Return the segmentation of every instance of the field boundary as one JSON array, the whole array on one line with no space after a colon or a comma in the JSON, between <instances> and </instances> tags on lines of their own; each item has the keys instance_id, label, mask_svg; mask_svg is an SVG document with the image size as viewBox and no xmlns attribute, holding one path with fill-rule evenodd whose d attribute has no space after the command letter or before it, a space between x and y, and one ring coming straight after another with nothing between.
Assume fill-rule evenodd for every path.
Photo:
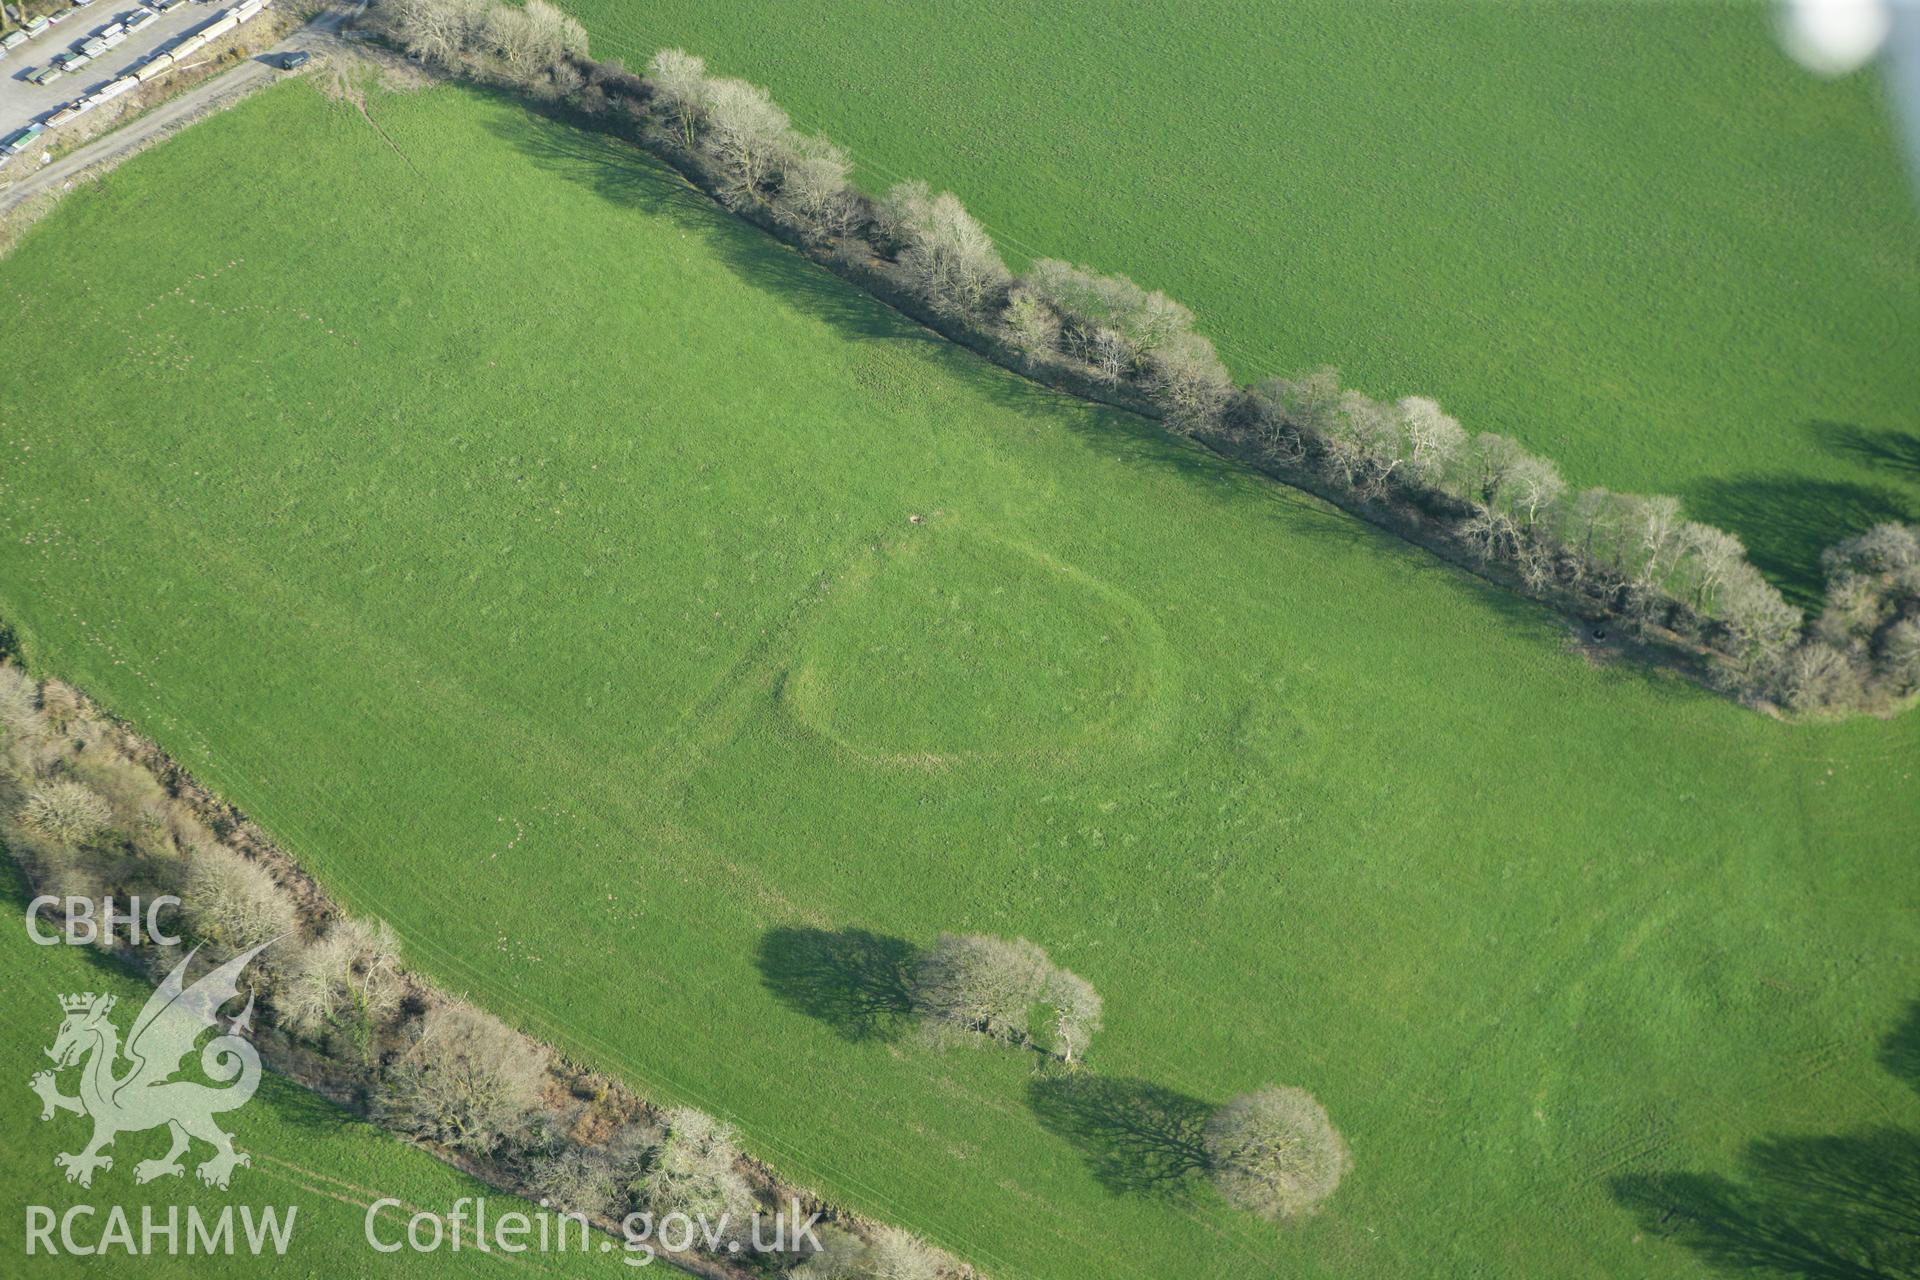
<instances>
[{"instance_id":1,"label":"field boundary","mask_svg":"<svg viewBox=\"0 0 1920 1280\"><path fill-rule=\"evenodd\" d=\"M1892 716L1920 701L1920 595L1885 554L1890 539L1920 564L1920 528L1888 523L1828 550L1829 609L1812 620L1757 569L1737 537L1684 517L1678 498L1568 489L1554 463L1493 432L1470 433L1423 396L1386 404L1342 385L1331 367L1297 380L1236 385L1185 307L1122 277L1043 258L1016 277L956 197L908 180L878 199L851 185L851 158L827 138L801 135L763 89L743 81L706 77L704 60L678 49L661 50L643 76L588 56L585 29L561 17L543 39L445 35L441 0L407 0L376 15L376 32L443 74L499 89L539 115L629 141L734 215L933 333L1043 387L1138 416L1232 464L1329 502L1503 591L1543 604L1571 621L1585 656L1660 668L1769 715L1827 719L1856 714ZM1866 592L1878 613L1832 608L1836 596ZM1629 634L1608 641L1605 622Z\"/></svg>"},{"instance_id":2,"label":"field boundary","mask_svg":"<svg viewBox=\"0 0 1920 1280\"><path fill-rule=\"evenodd\" d=\"M19 867L32 894L88 903L95 919L105 918L107 903L167 893L185 897L190 939L222 956L239 951L241 943L197 914L191 868L210 859L243 862L268 878L297 926L285 943L296 951L313 948L357 919L259 824L204 785L154 741L73 686L54 679L34 681L19 665L22 635L0 622L0 791L0 848ZM369 1060L356 1062L339 1031L302 1032L280 1003L296 958L277 961L261 992L253 1038L263 1062L279 1075L497 1190L546 1204L534 1174L512 1149L469 1150L395 1127L378 1104L377 1087L433 1011L466 1003L412 965L397 970L403 990L391 1015L369 1030ZM672 1134L675 1112L639 1094L623 1079L583 1064L552 1042L503 1026L542 1059L541 1105L549 1117L570 1116L566 1130L548 1138L561 1151L587 1151L618 1130L642 1123ZM76 845L44 838L23 821L23 806L38 776L60 776L83 752L89 770L137 780L163 797L164 814L144 809L144 833L110 827ZM895 1230L782 1177L766 1161L735 1147L733 1166L760 1210L814 1212L826 1228L864 1241ZM652 1250L654 1259L707 1280L752 1280L767 1273L751 1252L709 1254L696 1245L689 1251ZM109 937L99 945L115 962L156 985L176 956ZM594 1228L620 1242L626 1235L618 1210L581 1212ZM940 1273L944 1280L985 1280L983 1272L949 1257ZM22 743L33 764L25 776L12 753ZM726 703L740 682L729 678L716 693ZM62 907L45 912L46 927L60 927ZM298 1169L266 1153L255 1153L271 1164ZM156 853L155 839L173 852ZM748 661L746 675L764 664Z\"/></svg>"}]
</instances>

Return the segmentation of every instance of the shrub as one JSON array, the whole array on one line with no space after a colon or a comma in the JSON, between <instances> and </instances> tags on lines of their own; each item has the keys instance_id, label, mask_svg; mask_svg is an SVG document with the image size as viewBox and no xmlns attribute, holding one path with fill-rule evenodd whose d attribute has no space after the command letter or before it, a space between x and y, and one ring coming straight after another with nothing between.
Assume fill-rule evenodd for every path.
<instances>
[{"instance_id":1,"label":"shrub","mask_svg":"<svg viewBox=\"0 0 1920 1280\"><path fill-rule=\"evenodd\" d=\"M10 733L33 732L38 730L38 692L35 682L20 668L10 663L0 662L0 729Z\"/></svg>"},{"instance_id":2,"label":"shrub","mask_svg":"<svg viewBox=\"0 0 1920 1280\"><path fill-rule=\"evenodd\" d=\"M953 1260L946 1254L900 1228L885 1226L876 1229L862 1259L862 1270L855 1273L878 1280L934 1280L953 1271Z\"/></svg>"},{"instance_id":3,"label":"shrub","mask_svg":"<svg viewBox=\"0 0 1920 1280\"><path fill-rule=\"evenodd\" d=\"M1001 320L1013 345L1024 354L1031 355L1056 351L1060 343L1061 325L1058 315L1035 295L1030 288L1022 285L1012 289Z\"/></svg>"},{"instance_id":4,"label":"shrub","mask_svg":"<svg viewBox=\"0 0 1920 1280\"><path fill-rule=\"evenodd\" d=\"M29 788L19 810L18 821L29 832L62 847L77 848L105 832L111 824L112 812L108 802L83 783L73 779L63 778L38 783Z\"/></svg>"},{"instance_id":5,"label":"shrub","mask_svg":"<svg viewBox=\"0 0 1920 1280\"><path fill-rule=\"evenodd\" d=\"M568 1145L557 1153L539 1158L533 1163L530 1180L535 1190L559 1211L579 1213L591 1217L606 1217L616 1209L622 1196L613 1155L605 1149Z\"/></svg>"},{"instance_id":6,"label":"shrub","mask_svg":"<svg viewBox=\"0 0 1920 1280\"><path fill-rule=\"evenodd\" d=\"M1294 1220L1315 1212L1336 1189L1352 1163L1348 1148L1322 1106L1305 1090L1287 1086L1272 1086L1232 1099L1207 1122L1204 1139L1213 1179L1225 1198L1235 1206L1268 1219Z\"/></svg>"},{"instance_id":7,"label":"shrub","mask_svg":"<svg viewBox=\"0 0 1920 1280\"><path fill-rule=\"evenodd\" d=\"M387 1075L387 1087L376 1107L382 1119L408 1133L482 1155L503 1141L522 1132L540 1096L546 1073L545 1051L492 1016L465 1003L437 1004L424 1015L411 1045Z\"/></svg>"}]
</instances>

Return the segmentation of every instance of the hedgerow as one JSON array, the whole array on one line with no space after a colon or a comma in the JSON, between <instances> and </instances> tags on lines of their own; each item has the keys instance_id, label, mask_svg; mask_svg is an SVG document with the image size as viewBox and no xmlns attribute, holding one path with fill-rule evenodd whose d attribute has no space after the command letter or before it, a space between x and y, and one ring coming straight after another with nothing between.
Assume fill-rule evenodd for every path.
<instances>
[{"instance_id":1,"label":"hedgerow","mask_svg":"<svg viewBox=\"0 0 1920 1280\"><path fill-rule=\"evenodd\" d=\"M1594 622L1614 620L1716 687L1748 701L1803 711L1886 711L1915 696L1920 607L1909 588L1881 581L1872 628L1848 630L1829 613L1811 621L1763 577L1733 534L1686 518L1678 499L1570 488L1554 463L1503 435L1470 432L1425 396L1385 402L1343 385L1331 367L1293 379L1238 386L1184 305L1121 276L1043 257L1018 276L1008 270L990 235L955 195L907 180L875 199L852 185L850 156L830 140L800 132L763 88L708 73L704 60L677 48L659 51L641 76L587 57L585 33L555 12L503 27L491 0L385 0L385 30L416 54L455 74L516 87L600 121L665 157L716 199L940 331L1045 384L1148 414L1175 431L1326 498L1521 592ZM1858 573L1833 560L1836 590L1857 591ZM1871 534L1884 543L1902 536L1895 525Z\"/></svg>"}]
</instances>

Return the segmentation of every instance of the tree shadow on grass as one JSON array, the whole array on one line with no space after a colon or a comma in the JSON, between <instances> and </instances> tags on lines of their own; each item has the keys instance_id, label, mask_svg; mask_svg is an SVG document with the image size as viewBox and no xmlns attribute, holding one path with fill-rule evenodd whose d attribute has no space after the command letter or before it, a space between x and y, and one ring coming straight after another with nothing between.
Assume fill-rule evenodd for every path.
<instances>
[{"instance_id":1,"label":"tree shadow on grass","mask_svg":"<svg viewBox=\"0 0 1920 1280\"><path fill-rule=\"evenodd\" d=\"M1688 1173L1626 1176L1612 1183L1616 1198L1636 1214L1646 1232L1687 1246L1711 1267L1730 1275L1767 1274L1819 1280L1915 1280L1920 1277L1920 1139L1903 1130L1881 1129L1853 1135L1770 1139L1752 1144L1743 1155L1740 1179Z\"/></svg>"},{"instance_id":2,"label":"tree shadow on grass","mask_svg":"<svg viewBox=\"0 0 1920 1280\"><path fill-rule=\"evenodd\" d=\"M1203 1179L1208 1164L1202 1133L1213 1108L1198 1099L1139 1079L1109 1079L1086 1073L1036 1077L1029 1088L1029 1106L1045 1129L1067 1140L1080 1154L1101 1186L1114 1194L1171 1200L1187 1199Z\"/></svg>"},{"instance_id":3,"label":"tree shadow on grass","mask_svg":"<svg viewBox=\"0 0 1920 1280\"><path fill-rule=\"evenodd\" d=\"M1920 1134L1883 1126L1847 1135L1775 1137L1753 1142L1742 1153L1738 1178L1696 1173L1637 1174L1613 1180L1615 1199L1635 1214L1645 1232L1682 1244L1722 1274L1800 1277L1804 1280L1920 1280ZM1920 1000L1880 1045L1880 1063L1910 1086L1920 1088Z\"/></svg>"},{"instance_id":4,"label":"tree shadow on grass","mask_svg":"<svg viewBox=\"0 0 1920 1280\"><path fill-rule=\"evenodd\" d=\"M1806 423L1806 429L1824 450L1876 470L1885 471L1911 482L1920 480L1920 434L1896 430L1871 430L1852 424L1817 420Z\"/></svg>"},{"instance_id":5,"label":"tree shadow on grass","mask_svg":"<svg viewBox=\"0 0 1920 1280\"><path fill-rule=\"evenodd\" d=\"M1920 1091L1920 999L1910 1004L1906 1015L1898 1026L1886 1036L1881 1045L1880 1062L1887 1071L1916 1091Z\"/></svg>"},{"instance_id":6,"label":"tree shadow on grass","mask_svg":"<svg viewBox=\"0 0 1920 1280\"><path fill-rule=\"evenodd\" d=\"M488 129L549 173L590 189L608 201L672 219L675 229L694 234L747 285L831 323L845 335L858 339L892 339L947 347L944 341L797 252L770 233L723 209L663 160L617 134L495 91L488 91L515 109L490 118Z\"/></svg>"},{"instance_id":7,"label":"tree shadow on grass","mask_svg":"<svg viewBox=\"0 0 1920 1280\"><path fill-rule=\"evenodd\" d=\"M785 1006L825 1022L847 1041L893 1041L909 1028L914 1018L911 981L920 953L915 945L902 939L854 929L836 931L782 927L766 932L757 944L755 961L767 989Z\"/></svg>"},{"instance_id":8,"label":"tree shadow on grass","mask_svg":"<svg viewBox=\"0 0 1920 1280\"><path fill-rule=\"evenodd\" d=\"M1897 492L1882 487L1813 480L1787 475L1752 475L1726 480L1707 480L1692 486L1685 496L1689 516L1736 532L1747 546L1752 560L1796 604L1815 605L1823 594L1822 553L1834 543L1857 534L1877 523L1909 519L1914 504Z\"/></svg>"}]
</instances>

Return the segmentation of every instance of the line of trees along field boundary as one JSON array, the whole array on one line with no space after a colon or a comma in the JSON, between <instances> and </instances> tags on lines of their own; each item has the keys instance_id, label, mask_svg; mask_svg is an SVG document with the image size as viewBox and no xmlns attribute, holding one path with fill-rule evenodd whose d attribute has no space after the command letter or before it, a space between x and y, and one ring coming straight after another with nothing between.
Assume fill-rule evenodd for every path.
<instances>
[{"instance_id":1,"label":"line of trees along field boundary","mask_svg":"<svg viewBox=\"0 0 1920 1280\"><path fill-rule=\"evenodd\" d=\"M709 74L702 58L678 49L660 50L642 74L591 58L581 24L541 0L518 7L491 0L382 0L371 16L379 30L425 63L451 74L514 89L574 120L638 142L724 206L926 326L1045 386L1146 416L1218 453L1327 500L1508 588L1593 624L1615 622L1662 662L1753 706L1805 714L1894 713L1920 695L1920 525L1882 524L1828 549L1825 607L1812 618L1786 600L1751 562L1737 536L1685 517L1678 498L1569 488L1555 464L1502 434L1470 431L1426 396L1384 402L1343 384L1331 366L1297 377L1237 385L1189 310L1160 291L1071 263L1041 258L1017 276L957 196L906 180L877 198L853 186L851 154L826 137L800 132L763 87Z\"/></svg>"},{"instance_id":2,"label":"line of trees along field boundary","mask_svg":"<svg viewBox=\"0 0 1920 1280\"><path fill-rule=\"evenodd\" d=\"M348 914L254 822L199 784L161 749L62 681L36 679L6 656L16 638L0 628L0 846L21 869L32 891L62 904L42 912L42 928L60 930L73 903L84 901L93 921L105 920L109 902L180 898L184 939L203 949L190 980L222 960L271 941L244 977L254 1002L255 1044L272 1069L495 1187L579 1217L619 1239L627 1214L647 1213L655 1225L676 1213L714 1227L670 1259L680 1269L721 1280L781 1274L800 1280L976 1280L975 1269L903 1229L864 1218L789 1182L743 1150L732 1126L695 1108L659 1106L436 985L404 962L400 940L383 921ZM176 947L132 946L116 936L99 942L112 956L157 985L180 956ZM786 1249L774 1256L753 1247L754 1213L787 1214ZM818 1254L793 1241L795 1204L802 1216L819 1211Z\"/></svg>"}]
</instances>

